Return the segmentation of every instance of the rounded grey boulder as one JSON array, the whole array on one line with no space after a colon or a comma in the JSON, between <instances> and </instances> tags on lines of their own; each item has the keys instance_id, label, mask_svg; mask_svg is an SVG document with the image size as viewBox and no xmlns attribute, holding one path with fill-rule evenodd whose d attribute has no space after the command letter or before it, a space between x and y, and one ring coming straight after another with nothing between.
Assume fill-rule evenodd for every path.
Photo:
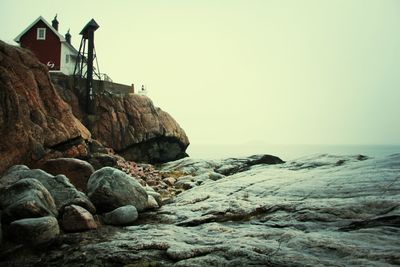
<instances>
[{"instance_id":1,"label":"rounded grey boulder","mask_svg":"<svg viewBox=\"0 0 400 267\"><path fill-rule=\"evenodd\" d=\"M148 195L142 186L132 177L117 169L109 167L105 167L93 173L89 179L87 187L88 196L99 212L108 212L120 207L128 205L134 205L138 211L142 211L147 207L148 199Z\"/></svg>"},{"instance_id":2,"label":"rounded grey boulder","mask_svg":"<svg viewBox=\"0 0 400 267\"><path fill-rule=\"evenodd\" d=\"M53 217L48 216L46 217L34 218L30 218L18 220L11 223L9 229L9 233L13 241L20 243L27 244L32 246L49 244L57 238L60 232L60 231L57 219Z\"/></svg>"},{"instance_id":3,"label":"rounded grey boulder","mask_svg":"<svg viewBox=\"0 0 400 267\"><path fill-rule=\"evenodd\" d=\"M10 168L0 180L3 185L9 185L14 183L19 180L26 178L32 178L38 180L50 193L53 198L56 205L58 211L68 205L75 204L83 207L89 211L94 214L96 210L85 194L77 190L70 182L68 178L64 175L58 175L54 176L42 170L38 169L30 169L23 165L17 165Z\"/></svg>"},{"instance_id":4,"label":"rounded grey boulder","mask_svg":"<svg viewBox=\"0 0 400 267\"><path fill-rule=\"evenodd\" d=\"M128 205L116 209L108 213L104 214L104 221L106 224L117 225L128 225L132 223L138 218L138 214L137 209L134 207L136 206Z\"/></svg>"},{"instance_id":5,"label":"rounded grey boulder","mask_svg":"<svg viewBox=\"0 0 400 267\"><path fill-rule=\"evenodd\" d=\"M24 178L6 187L0 188L0 205L3 210L4 221L9 222L20 219L27 218L49 216L57 216L58 214L54 199L46 188L40 182L35 179L28 178Z\"/></svg>"}]
</instances>

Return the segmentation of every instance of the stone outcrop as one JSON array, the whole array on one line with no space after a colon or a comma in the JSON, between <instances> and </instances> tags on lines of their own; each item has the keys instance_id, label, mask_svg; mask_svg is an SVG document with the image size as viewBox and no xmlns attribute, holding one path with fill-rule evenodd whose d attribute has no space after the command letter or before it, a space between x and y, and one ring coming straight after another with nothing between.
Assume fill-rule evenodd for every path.
<instances>
[{"instance_id":1,"label":"stone outcrop","mask_svg":"<svg viewBox=\"0 0 400 267\"><path fill-rule=\"evenodd\" d=\"M93 202L99 212L108 212L120 207L127 205L134 205L138 211L142 211L147 208L148 202L148 195L142 186L132 177L117 169L109 167L105 167L93 173L88 182L87 189L89 199Z\"/></svg>"},{"instance_id":2,"label":"stone outcrop","mask_svg":"<svg viewBox=\"0 0 400 267\"><path fill-rule=\"evenodd\" d=\"M184 152L189 143L188 139L185 133L176 122L169 114L154 106L152 102L148 97L139 95L130 95L123 98L113 98L106 95L102 95L98 98L97 105L97 117L93 124L92 133L102 143L113 148L128 160L149 162L152 163L164 162L181 158L187 155Z\"/></svg>"},{"instance_id":3,"label":"stone outcrop","mask_svg":"<svg viewBox=\"0 0 400 267\"><path fill-rule=\"evenodd\" d=\"M107 92L103 92L97 96L95 101L96 113L93 117L85 114L84 104L78 102L78 99L86 99L83 91L78 88L74 88L72 80L68 77L61 75L52 75L52 78L60 94L72 107L74 114L90 128L93 137L106 146L113 148L116 152L129 160L140 162L157 163L161 163L182 158L186 156L185 150L189 144L189 140L184 131L172 117L166 112L154 106L150 98L145 96L136 94L118 95Z\"/></svg>"},{"instance_id":4,"label":"stone outcrop","mask_svg":"<svg viewBox=\"0 0 400 267\"><path fill-rule=\"evenodd\" d=\"M80 264L87 266L300 266L400 266L399 246L400 210L399 204L400 190L400 153L383 158L368 158L357 156L318 155L274 165L257 164L228 176L218 177L212 172L228 163L232 166L242 166L245 162L253 164L255 158L206 161L185 159L162 166L165 172L186 172L197 186L178 195L173 202L167 203L160 209L140 214L139 218L131 226L120 228L104 225L95 231L85 232L83 236L74 234L65 237L62 245L42 253L21 256L15 253L0 262L1 266L34 266L40 261L41 266L76 266Z\"/></svg>"},{"instance_id":5,"label":"stone outcrop","mask_svg":"<svg viewBox=\"0 0 400 267\"><path fill-rule=\"evenodd\" d=\"M73 114L69 105L63 101L51 83L47 67L39 62L35 56L28 50L8 45L0 40L0 160L0 173L15 164L30 164L46 157L58 157L63 155L68 157L85 156L88 151L84 141L90 138L90 133Z\"/></svg>"},{"instance_id":6,"label":"stone outcrop","mask_svg":"<svg viewBox=\"0 0 400 267\"><path fill-rule=\"evenodd\" d=\"M152 102L148 97L135 94L117 95L104 91L98 94L95 101L96 115L88 116L85 112L83 100L85 96L79 88L75 88L71 77L61 75L52 79L56 86L53 85L46 66L40 63L34 55L28 50L8 45L0 41L0 133L2 137L0 141L0 174L12 165L19 164L24 164L32 166L40 160L63 157L76 157L85 158L88 154L87 141L91 139L91 134L104 145L112 148L127 159L140 162L161 163L186 157L185 150L190 143L184 131L169 114L154 106ZM90 127L91 133L87 129L81 122Z\"/></svg>"}]
</instances>

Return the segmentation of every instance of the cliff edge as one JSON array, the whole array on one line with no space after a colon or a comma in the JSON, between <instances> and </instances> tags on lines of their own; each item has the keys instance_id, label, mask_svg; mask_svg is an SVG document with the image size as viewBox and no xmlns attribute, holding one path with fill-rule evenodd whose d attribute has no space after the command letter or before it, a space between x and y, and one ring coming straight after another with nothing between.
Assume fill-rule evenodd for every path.
<instances>
[{"instance_id":1,"label":"cliff edge","mask_svg":"<svg viewBox=\"0 0 400 267\"><path fill-rule=\"evenodd\" d=\"M74 116L69 105L63 101L51 83L46 66L40 63L34 55L28 50L12 46L0 41L0 160L0 173L14 164L29 164L45 157L51 157L66 156L73 157L86 156L88 152L85 142L91 135L87 128Z\"/></svg>"},{"instance_id":2,"label":"cliff edge","mask_svg":"<svg viewBox=\"0 0 400 267\"><path fill-rule=\"evenodd\" d=\"M0 40L0 132L1 136L0 145L0 173L12 165L19 164L31 165L40 160L51 158L66 157L86 158L90 153L87 145L93 136L105 146L113 148L119 154L130 160L149 163L161 163L182 158L187 156L185 152L189 142L185 132L169 114L154 106L151 100L147 97L133 94L118 95L104 91L99 92L96 98L96 115L86 115L85 107L81 100L85 99L84 90L75 87L73 78L69 76L57 75L58 79L51 78L46 66L40 63L33 53L28 50L6 44Z\"/></svg>"},{"instance_id":3,"label":"cliff edge","mask_svg":"<svg viewBox=\"0 0 400 267\"><path fill-rule=\"evenodd\" d=\"M126 159L132 161L150 163L163 163L174 160L180 159L187 156L185 152L189 144L188 138L185 132L173 118L166 112L157 107L155 107L151 99L145 96L131 93L121 93L114 88L121 85L104 81L96 81L95 86L96 95L95 100L95 115L87 115L86 108L84 100L86 99L85 84L76 80L72 77L61 74L52 74L51 77L54 84L60 95L65 101L69 103L75 116L79 118L90 130L93 138L99 141L104 145L112 148Z\"/></svg>"}]
</instances>

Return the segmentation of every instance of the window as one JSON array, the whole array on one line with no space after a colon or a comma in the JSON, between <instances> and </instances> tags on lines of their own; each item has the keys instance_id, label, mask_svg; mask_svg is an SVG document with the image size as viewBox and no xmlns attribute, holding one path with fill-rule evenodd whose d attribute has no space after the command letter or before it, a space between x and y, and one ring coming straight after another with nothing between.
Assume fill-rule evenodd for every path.
<instances>
[{"instance_id":1,"label":"window","mask_svg":"<svg viewBox=\"0 0 400 267\"><path fill-rule=\"evenodd\" d=\"M70 59L69 55L66 55L66 63L69 63L69 57Z\"/></svg>"},{"instance_id":2,"label":"window","mask_svg":"<svg viewBox=\"0 0 400 267\"><path fill-rule=\"evenodd\" d=\"M37 40L45 40L46 38L46 28L37 28Z\"/></svg>"}]
</instances>

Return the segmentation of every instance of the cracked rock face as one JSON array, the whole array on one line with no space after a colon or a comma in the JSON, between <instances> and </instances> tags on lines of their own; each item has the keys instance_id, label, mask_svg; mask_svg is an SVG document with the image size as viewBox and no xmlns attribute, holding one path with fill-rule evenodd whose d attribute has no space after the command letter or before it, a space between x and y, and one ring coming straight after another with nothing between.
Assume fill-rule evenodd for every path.
<instances>
[{"instance_id":1,"label":"cracked rock face","mask_svg":"<svg viewBox=\"0 0 400 267\"><path fill-rule=\"evenodd\" d=\"M90 232L81 238L86 241L73 243L47 253L43 263L53 267L62 262L66 267L82 262L92 266L134 265L139 266L335 266L398 266L400 262L400 223L400 153L386 158L366 158L324 155L304 158L278 165L255 165L246 170L216 180L204 179L204 174L220 168L225 161L195 161L186 159L174 163L176 167L191 168L193 180L202 179L202 183L180 194L173 203L164 205L158 210L141 214L135 225L124 228L103 228L94 235ZM236 161L231 159L232 166Z\"/></svg>"},{"instance_id":2,"label":"cracked rock face","mask_svg":"<svg viewBox=\"0 0 400 267\"><path fill-rule=\"evenodd\" d=\"M53 76L53 80L57 85L56 87L62 97L70 104L75 115L83 121L86 121L94 138L101 142L105 146L112 148L119 154L128 159L136 162L155 163L162 163L183 158L187 156L185 152L189 144L188 138L185 132L174 119L171 115L155 106L150 98L139 94L119 95L105 92L97 95L95 99L96 114L92 116L88 116L85 112L84 105L77 99L85 99L84 93L71 85L72 81L66 76L59 75Z\"/></svg>"},{"instance_id":3,"label":"cracked rock face","mask_svg":"<svg viewBox=\"0 0 400 267\"><path fill-rule=\"evenodd\" d=\"M94 137L106 145L114 149L128 160L140 162L159 163L180 159L187 156L185 150L189 144L189 140L184 131L174 119L166 112L154 106L150 98L139 95L130 95L122 97L115 97L108 95L100 95L97 99L97 113L93 123L92 132Z\"/></svg>"},{"instance_id":4,"label":"cracked rock face","mask_svg":"<svg viewBox=\"0 0 400 267\"><path fill-rule=\"evenodd\" d=\"M8 45L0 40L0 159L0 174L9 167L16 164L29 164L50 155L61 156L83 156L88 153L83 141L90 138L90 133L72 113L68 104L63 101L56 91L51 83L46 65L41 64L33 54L27 50Z\"/></svg>"}]
</instances>

